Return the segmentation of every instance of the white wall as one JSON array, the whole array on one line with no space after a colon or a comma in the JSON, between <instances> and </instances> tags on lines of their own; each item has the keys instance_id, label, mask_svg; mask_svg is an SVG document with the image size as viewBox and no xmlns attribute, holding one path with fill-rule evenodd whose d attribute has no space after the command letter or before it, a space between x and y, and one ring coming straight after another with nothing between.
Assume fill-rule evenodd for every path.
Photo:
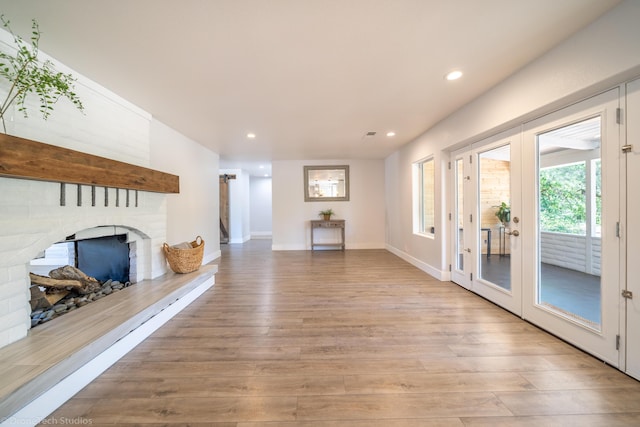
<instances>
[{"instance_id":1,"label":"white wall","mask_svg":"<svg viewBox=\"0 0 640 427\"><path fill-rule=\"evenodd\" d=\"M272 162L273 226L273 236L272 249L277 250L301 250L310 249L310 220L319 219L318 211L332 208L336 214L334 219L346 219L346 249L361 249L384 248L385 212L385 169L383 160L344 160L318 161L303 160L285 161L276 161ZM350 171L350 200L343 202L304 202L303 165L329 165L339 165L348 164Z\"/></svg>"},{"instance_id":2,"label":"white wall","mask_svg":"<svg viewBox=\"0 0 640 427\"><path fill-rule=\"evenodd\" d=\"M271 177L250 177L250 233L252 239L261 238L272 238L272 181Z\"/></svg>"},{"instance_id":3,"label":"white wall","mask_svg":"<svg viewBox=\"0 0 640 427\"><path fill-rule=\"evenodd\" d=\"M156 120L152 120L150 134L151 159L151 168L180 176L180 193L167 195L167 241L170 245L194 240L199 234L205 242L203 264L220 257L219 220L219 187L218 180L219 156L215 153Z\"/></svg>"},{"instance_id":4,"label":"white wall","mask_svg":"<svg viewBox=\"0 0 640 427\"><path fill-rule=\"evenodd\" d=\"M508 129L613 86L640 74L640 25L640 1L627 0L595 22L562 43L477 99L456 112L386 159L387 245L388 249L408 260L441 280L449 279L445 228L447 224L444 184L449 150L461 147ZM432 154L436 157L436 199L442 203L436 214L436 237L432 240L413 235L411 221L411 163Z\"/></svg>"}]
</instances>

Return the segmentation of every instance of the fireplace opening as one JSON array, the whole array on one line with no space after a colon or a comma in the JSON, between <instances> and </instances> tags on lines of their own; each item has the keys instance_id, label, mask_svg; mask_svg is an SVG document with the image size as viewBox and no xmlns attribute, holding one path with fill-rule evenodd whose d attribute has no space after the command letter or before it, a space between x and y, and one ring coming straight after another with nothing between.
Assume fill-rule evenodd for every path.
<instances>
[{"instance_id":1,"label":"fireplace opening","mask_svg":"<svg viewBox=\"0 0 640 427\"><path fill-rule=\"evenodd\" d=\"M37 326L90 303L119 291L131 285L130 276L132 254L131 247L134 243L129 243L127 234L121 234L89 238L78 239L73 235L47 249L30 263L31 293L31 328Z\"/></svg>"},{"instance_id":2,"label":"fireplace opening","mask_svg":"<svg viewBox=\"0 0 640 427\"><path fill-rule=\"evenodd\" d=\"M126 235L120 235L116 236L109 236L91 239L86 239L75 242L77 258L76 266L82 271L88 275L104 282L110 279L115 281L124 282L129 281L129 271L130 267L129 248Z\"/></svg>"}]
</instances>

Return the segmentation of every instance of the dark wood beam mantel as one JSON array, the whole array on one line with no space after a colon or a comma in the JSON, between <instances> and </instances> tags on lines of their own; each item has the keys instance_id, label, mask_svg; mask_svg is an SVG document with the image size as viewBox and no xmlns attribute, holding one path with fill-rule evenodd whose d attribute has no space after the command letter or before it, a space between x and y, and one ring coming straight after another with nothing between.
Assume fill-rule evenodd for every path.
<instances>
[{"instance_id":1,"label":"dark wood beam mantel","mask_svg":"<svg viewBox=\"0 0 640 427\"><path fill-rule=\"evenodd\" d=\"M35 180L98 186L164 193L179 193L179 176L110 159L31 140L4 134L0 134L0 176Z\"/></svg>"}]
</instances>

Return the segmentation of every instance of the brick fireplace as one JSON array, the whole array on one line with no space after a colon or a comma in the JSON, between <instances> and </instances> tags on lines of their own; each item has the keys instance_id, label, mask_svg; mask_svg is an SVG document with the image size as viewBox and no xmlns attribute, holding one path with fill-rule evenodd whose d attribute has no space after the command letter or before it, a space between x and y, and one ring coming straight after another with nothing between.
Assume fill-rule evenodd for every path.
<instances>
[{"instance_id":1,"label":"brick fireplace","mask_svg":"<svg viewBox=\"0 0 640 427\"><path fill-rule=\"evenodd\" d=\"M26 336L30 328L29 262L47 248L73 234L86 237L109 234L114 232L127 234L129 240L135 244L135 254L132 264L131 277L132 281L155 278L166 272L165 260L161 250L162 243L166 240L166 194L129 190L129 203L127 204L127 190L121 189L55 183L0 177L0 308L0 348ZM135 196L136 203L131 203Z\"/></svg>"},{"instance_id":2,"label":"brick fireplace","mask_svg":"<svg viewBox=\"0 0 640 427\"><path fill-rule=\"evenodd\" d=\"M156 330L213 285L216 266L207 264L192 274L169 273L162 247L167 238L169 193L179 193L179 176L111 159L118 155L104 157L6 135L0 135L0 358L5 374L11 373L0 395L0 414L11 414L19 420L41 419ZM32 261L57 242L100 240L113 235L127 244L129 255L129 279L136 284L71 312L31 329L31 279ZM55 347L62 337L66 343L60 351L40 352L42 348ZM67 333L81 323L90 325L71 335ZM28 368L25 372L25 354L35 356L28 359ZM81 252L74 243L73 251Z\"/></svg>"}]
</instances>

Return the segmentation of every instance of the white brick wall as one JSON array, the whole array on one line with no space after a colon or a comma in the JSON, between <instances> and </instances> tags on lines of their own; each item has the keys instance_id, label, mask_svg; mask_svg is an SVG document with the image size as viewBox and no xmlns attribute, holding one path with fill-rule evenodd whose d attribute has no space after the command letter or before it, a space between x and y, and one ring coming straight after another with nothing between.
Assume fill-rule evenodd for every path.
<instances>
[{"instance_id":1,"label":"white brick wall","mask_svg":"<svg viewBox=\"0 0 640 427\"><path fill-rule=\"evenodd\" d=\"M150 161L149 127L151 118L149 114L50 57L44 52L40 51L39 60L49 59L53 62L57 70L74 75L78 79L75 83L75 91L85 107L84 114L65 98L61 98L56 104L50 117L45 121L39 111L39 101L37 96L29 96L26 103L30 118L25 119L22 113L13 108L13 113L6 120L8 134L26 138L142 166L148 166ZM14 52L12 37L5 31L0 29L0 50L10 53ZM9 86L9 82L1 78L0 83L0 99L4 100L5 94Z\"/></svg>"},{"instance_id":2,"label":"white brick wall","mask_svg":"<svg viewBox=\"0 0 640 427\"><path fill-rule=\"evenodd\" d=\"M591 256L592 257L591 274L599 276L601 275L601 238L592 238L591 241L592 245Z\"/></svg>"},{"instance_id":3,"label":"white brick wall","mask_svg":"<svg viewBox=\"0 0 640 427\"><path fill-rule=\"evenodd\" d=\"M580 236L568 234L543 232L541 235L541 262L591 274L600 275L600 238L595 237L589 238L585 236ZM592 246L589 250L588 242Z\"/></svg>"},{"instance_id":4,"label":"white brick wall","mask_svg":"<svg viewBox=\"0 0 640 427\"><path fill-rule=\"evenodd\" d=\"M109 206L104 205L104 188L96 188L96 206L91 206L91 190L89 186L82 187L82 207L77 204L77 186L66 184L65 206L60 205L61 187L59 183L42 182L0 177L0 348L27 335L30 325L28 263L42 251L69 235L98 226L120 226L134 231L129 237L135 240L136 280L156 277L166 272L166 264L160 247L166 239L167 219L166 195L138 191L138 207L135 207L135 194L131 192L130 206L126 207L125 190L120 190L120 204L116 208L116 189L109 189ZM30 117L26 119L16 111L7 124L9 134L142 166L150 166L150 136L151 116L105 89L56 62L59 71L72 73L77 77L76 92L84 104L86 111L84 116L67 100L59 100L50 118L45 122L38 111L37 97L30 100ZM7 34L0 29L0 50L8 51ZM0 98L4 98L7 84L0 81Z\"/></svg>"},{"instance_id":5,"label":"white brick wall","mask_svg":"<svg viewBox=\"0 0 640 427\"><path fill-rule=\"evenodd\" d=\"M134 231L129 238L136 240L136 281L156 277L166 272L164 258L160 248L166 237L166 195L139 192L138 207L114 206L115 199L109 207L99 206L92 207L90 198L85 199L82 207L68 199L68 206L59 206L60 185L49 183L28 181L28 191L10 191L15 186L25 189L23 180L0 177L0 213L0 309L0 347L26 335L29 325L28 263L42 251L69 235L98 226L120 226ZM57 197L48 197L50 192L57 193ZM24 204L18 209L5 207L15 207ZM145 246L147 240L152 243Z\"/></svg>"}]
</instances>

